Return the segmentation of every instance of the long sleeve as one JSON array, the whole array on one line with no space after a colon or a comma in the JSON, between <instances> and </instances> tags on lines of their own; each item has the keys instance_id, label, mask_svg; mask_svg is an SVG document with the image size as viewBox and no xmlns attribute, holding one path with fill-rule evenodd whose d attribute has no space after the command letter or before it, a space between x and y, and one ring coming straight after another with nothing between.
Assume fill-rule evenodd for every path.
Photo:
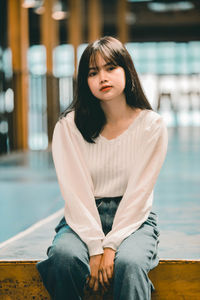
<instances>
[{"instance_id":1,"label":"long sleeve","mask_svg":"<svg viewBox=\"0 0 200 300\"><path fill-rule=\"evenodd\" d=\"M106 236L103 242L103 247L109 247L116 250L122 241L132 233L136 231L148 217L152 207L153 195L153 188L166 155L168 139L166 126L160 116L147 125L142 133L137 146L138 148L138 154L136 158L135 163L132 167L131 175L128 182L127 187L116 213L111 231Z\"/></svg>"},{"instance_id":2,"label":"long sleeve","mask_svg":"<svg viewBox=\"0 0 200 300\"><path fill-rule=\"evenodd\" d=\"M61 192L65 202L65 217L68 224L80 237L86 244L88 248L90 256L103 253L102 242L105 236L102 230L100 218L96 207L92 181L83 157L81 148L80 136L77 137L70 125L69 121L64 118L57 122L53 134L52 149L52 153L57 176Z\"/></svg>"}]
</instances>

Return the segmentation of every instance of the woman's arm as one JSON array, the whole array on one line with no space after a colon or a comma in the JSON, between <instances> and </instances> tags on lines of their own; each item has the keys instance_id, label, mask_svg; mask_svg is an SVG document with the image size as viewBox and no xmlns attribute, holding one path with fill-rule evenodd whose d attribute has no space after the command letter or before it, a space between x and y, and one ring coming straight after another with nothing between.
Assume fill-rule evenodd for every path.
<instances>
[{"instance_id":1,"label":"woman's arm","mask_svg":"<svg viewBox=\"0 0 200 300\"><path fill-rule=\"evenodd\" d=\"M96 206L94 197L92 181L83 158L81 146L81 140L79 141L81 137L75 134L71 127L69 121L65 119L61 119L56 125L53 133L52 150L53 158L59 184L62 195L65 201L65 216L67 224L74 230L88 247L90 256L103 253L102 242L105 236L102 230L100 218Z\"/></svg>"},{"instance_id":2,"label":"woman's arm","mask_svg":"<svg viewBox=\"0 0 200 300\"><path fill-rule=\"evenodd\" d=\"M109 247L116 250L122 241L141 226L147 219L152 207L153 195L153 189L157 178L166 155L168 139L166 127L161 117L156 114L156 118L150 125L146 125L145 130L141 133L142 135L140 141L137 146L138 148L138 156L132 168L132 172L124 195L120 203L115 216L112 229L105 238L103 242L103 247Z\"/></svg>"}]
</instances>

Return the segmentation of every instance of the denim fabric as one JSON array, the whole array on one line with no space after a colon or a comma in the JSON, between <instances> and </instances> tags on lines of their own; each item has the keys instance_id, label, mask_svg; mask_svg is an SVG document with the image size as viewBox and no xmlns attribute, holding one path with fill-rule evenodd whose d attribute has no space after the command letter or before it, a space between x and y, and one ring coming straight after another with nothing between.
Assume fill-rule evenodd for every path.
<instances>
[{"instance_id":1,"label":"denim fabric","mask_svg":"<svg viewBox=\"0 0 200 300\"><path fill-rule=\"evenodd\" d=\"M151 292L154 288L148 276L148 272L155 267L156 267L159 261L157 254L159 231L157 227L157 217L155 213L151 212L147 220L142 224L138 230L133 233L121 243L116 252L114 263L114 267L113 290L114 300L147 300L151 299ZM66 223L65 218L62 219L56 228L56 234L52 244L47 250L48 258L37 265L45 286L49 292L53 300L82 300L86 279L90 273L89 260L89 255L87 247L79 237ZM111 198L104 198L96 200L97 207L99 212L104 232L106 234L111 230L114 216L122 196Z\"/></svg>"},{"instance_id":2,"label":"denim fabric","mask_svg":"<svg viewBox=\"0 0 200 300\"><path fill-rule=\"evenodd\" d=\"M103 229L105 235L112 229L112 225L114 217L122 196L118 196L120 197L109 198L105 198L97 199L96 202L97 207L100 217L102 225L102 229Z\"/></svg>"}]
</instances>

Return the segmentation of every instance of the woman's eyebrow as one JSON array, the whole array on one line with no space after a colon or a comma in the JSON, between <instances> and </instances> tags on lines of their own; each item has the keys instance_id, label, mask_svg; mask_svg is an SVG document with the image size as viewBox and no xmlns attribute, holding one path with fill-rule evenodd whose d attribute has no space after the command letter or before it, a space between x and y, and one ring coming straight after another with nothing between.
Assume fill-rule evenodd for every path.
<instances>
[{"instance_id":1,"label":"woman's eyebrow","mask_svg":"<svg viewBox=\"0 0 200 300\"><path fill-rule=\"evenodd\" d=\"M89 67L89 70L96 70L100 68L97 66L95 67ZM105 64L101 67L106 67L110 65L114 65L110 62L109 62Z\"/></svg>"},{"instance_id":2,"label":"woman's eyebrow","mask_svg":"<svg viewBox=\"0 0 200 300\"><path fill-rule=\"evenodd\" d=\"M89 67L89 70L97 70L99 68L97 67Z\"/></svg>"}]
</instances>

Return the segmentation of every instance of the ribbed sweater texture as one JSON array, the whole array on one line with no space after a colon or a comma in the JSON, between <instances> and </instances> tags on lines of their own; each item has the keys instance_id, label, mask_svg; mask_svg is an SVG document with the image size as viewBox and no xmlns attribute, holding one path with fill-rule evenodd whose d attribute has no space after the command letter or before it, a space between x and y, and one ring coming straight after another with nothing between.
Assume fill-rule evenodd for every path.
<instances>
[{"instance_id":1,"label":"ribbed sweater texture","mask_svg":"<svg viewBox=\"0 0 200 300\"><path fill-rule=\"evenodd\" d=\"M142 110L137 117L125 131L114 139L109 140L101 135L97 137L94 144L86 142L75 124L74 119L74 110L57 122L54 131L52 145L52 151L56 172L62 195L65 201L65 217L68 224L80 237L88 246L89 254L92 255L103 253L103 248L108 247L112 248L116 250L122 241L128 236L138 229L147 218L152 208L153 196L153 189L166 155L168 138L167 135L167 130L162 118L158 113L148 110ZM116 196L123 196L116 213L113 224L112 230L105 236L102 230L101 223L95 201L95 199L106 197L114 197Z\"/></svg>"}]
</instances>

